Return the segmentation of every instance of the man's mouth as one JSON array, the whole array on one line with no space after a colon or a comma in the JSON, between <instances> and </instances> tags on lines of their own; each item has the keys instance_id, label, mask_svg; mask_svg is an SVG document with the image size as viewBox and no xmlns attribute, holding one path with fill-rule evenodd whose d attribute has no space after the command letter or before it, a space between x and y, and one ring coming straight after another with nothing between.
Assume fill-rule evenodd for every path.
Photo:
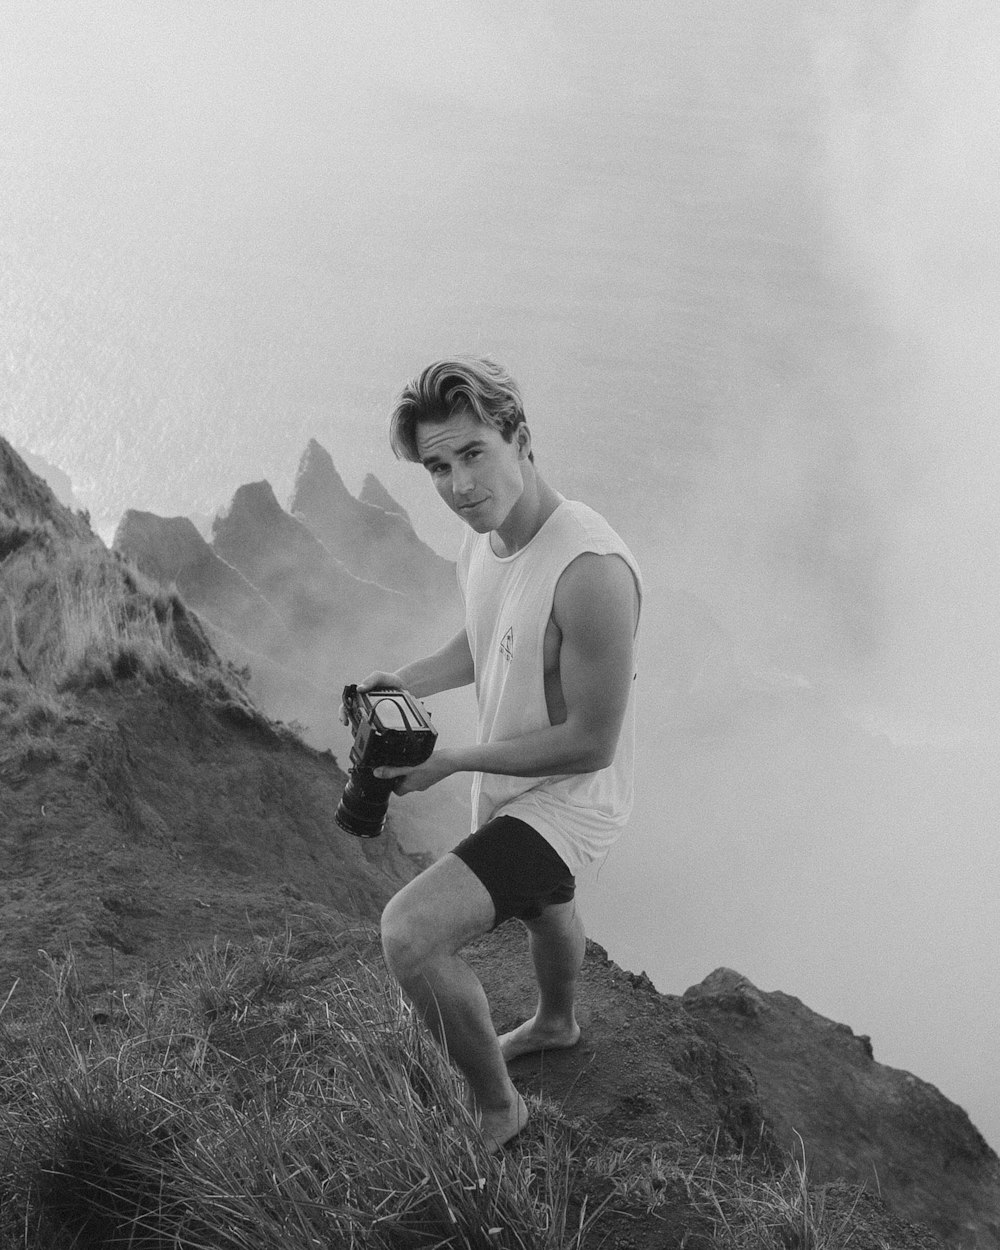
<instances>
[{"instance_id":1,"label":"man's mouth","mask_svg":"<svg viewBox=\"0 0 1000 1250\"><path fill-rule=\"evenodd\" d=\"M484 499L466 503L459 504L459 510L465 511L466 510L471 510L478 507L486 501Z\"/></svg>"}]
</instances>

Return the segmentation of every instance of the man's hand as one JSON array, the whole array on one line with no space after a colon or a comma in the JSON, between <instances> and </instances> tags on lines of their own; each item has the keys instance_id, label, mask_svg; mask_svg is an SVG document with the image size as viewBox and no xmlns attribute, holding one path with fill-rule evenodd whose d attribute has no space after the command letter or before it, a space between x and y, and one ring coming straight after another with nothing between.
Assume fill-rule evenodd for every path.
<instances>
[{"instance_id":1,"label":"man's hand","mask_svg":"<svg viewBox=\"0 0 1000 1250\"><path fill-rule=\"evenodd\" d=\"M395 689L400 689L404 688L397 674L377 671L370 674L362 681L357 683L357 691L366 692L376 688L383 687ZM339 718L342 724L346 726L349 724L349 718L345 707L342 702L339 709Z\"/></svg>"},{"instance_id":2,"label":"man's hand","mask_svg":"<svg viewBox=\"0 0 1000 1250\"><path fill-rule=\"evenodd\" d=\"M374 672L356 685L359 690L365 692L380 686L406 690L415 698L422 700L432 695L471 684L474 680L474 665L466 632L463 627L448 643L431 655L403 666L395 673L380 671ZM340 713L341 723L347 725L349 721L345 708L341 704Z\"/></svg>"},{"instance_id":3,"label":"man's hand","mask_svg":"<svg viewBox=\"0 0 1000 1250\"><path fill-rule=\"evenodd\" d=\"M428 789L447 777L460 770L451 752L445 748L433 753L426 761L416 766L409 767L391 766L379 766L372 771L375 776L384 779L397 779L394 791L397 795L403 795Z\"/></svg>"}]
</instances>

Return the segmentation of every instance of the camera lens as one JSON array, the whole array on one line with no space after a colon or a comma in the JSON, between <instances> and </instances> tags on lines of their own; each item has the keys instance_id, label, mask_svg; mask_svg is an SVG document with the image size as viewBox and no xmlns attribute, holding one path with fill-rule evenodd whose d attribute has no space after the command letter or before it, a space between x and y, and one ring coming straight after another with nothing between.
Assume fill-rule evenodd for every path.
<instances>
[{"instance_id":1,"label":"camera lens","mask_svg":"<svg viewBox=\"0 0 1000 1250\"><path fill-rule=\"evenodd\" d=\"M360 777L361 769L350 772L342 797L335 814L335 821L339 827L356 837L375 838L382 833L394 782L376 778L368 771Z\"/></svg>"}]
</instances>

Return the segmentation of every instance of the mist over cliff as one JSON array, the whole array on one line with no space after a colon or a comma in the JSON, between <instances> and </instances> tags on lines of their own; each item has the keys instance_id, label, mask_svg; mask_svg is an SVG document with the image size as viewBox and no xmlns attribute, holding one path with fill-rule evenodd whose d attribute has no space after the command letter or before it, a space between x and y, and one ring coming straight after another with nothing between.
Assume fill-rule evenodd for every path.
<instances>
[{"instance_id":1,"label":"mist over cliff","mask_svg":"<svg viewBox=\"0 0 1000 1250\"><path fill-rule=\"evenodd\" d=\"M283 985L295 997L276 1008L297 1036L304 1032L302 978L290 975L291 960L326 951L377 978L382 962L372 922L390 894L426 861L402 853L397 834L415 832L411 809L394 799L387 829L376 841L354 839L335 827L334 814L346 778L329 751L311 751L291 728L268 719L249 696L255 686L269 698L298 699L308 717L321 662L353 647L359 608L380 584L346 572L360 550L368 573L377 573L377 546L366 539L387 529L404 546L407 534L343 490L327 452L311 443L300 467L297 501L328 522L326 537L343 562L277 502L267 482L242 487L216 526L215 542L259 578L261 591L201 537L190 520L127 511L110 553L79 512L70 511L0 436L0 598L10 609L0 620L0 835L7 872L0 897L6 928L0 970L12 1087L0 1125L8 1145L4 1192L42 1193L23 1181L30 1137L42 1148L32 1167L60 1178L53 1218L69 1236L103 1246L110 1235L108 1192L134 1192L135 1168L114 1166L115 1104L91 1118L76 1100L41 1133L35 1123L54 1069L52 1035L67 1037L70 1072L89 1080L114 1055L119 1082L128 1045L105 1028L151 1022L137 1007L155 959L155 997L171 999L169 955L187 949L191 965L219 959L233 1026ZM517 1088L573 1116L588 1150L584 1167L568 1141L572 1184L584 1186L600 1139L608 1142L634 1193L647 1152L660 1178L623 1209L620 1191L593 1243L609 1246L661 1246L668 1226L681 1238L706 1224L701 1184L717 1192L709 1211L727 1210L720 1174L737 1165L741 1180L731 1219L760 1231L764 1205L771 1240L820 1239L834 1226L864 1244L920 1250L940 1243L969 1250L996 1245L1000 1163L964 1111L919 1077L876 1061L872 1039L812 1011L792 995L763 992L731 969L719 968L680 997L659 994L647 976L623 970L589 942L578 990L581 1045L515 1061ZM522 1016L535 988L520 926L509 924L467 952L487 988L497 1028ZM220 1019L219 998L196 982L212 1035L240 1070L239 1105L245 1124L254 1121L245 1078L252 1051ZM268 690L261 677L225 658L268 640L269 616L284 623L278 641L286 681ZM141 1114L132 1088L124 1153L132 1162L163 1136ZM68 1014L27 1023L43 969ZM389 646L393 602L367 601L367 631ZM389 1080L388 1137L403 1132L408 1096ZM238 971L237 943L250 935L262 985ZM170 1229L178 1206L145 1204L143 1226ZM74 1157L90 1178L95 1155L102 1163L96 1221L92 1186L73 1184ZM388 1035L397 1070L402 1017L361 1044L366 1054ZM315 1031L321 1045L343 1021L341 1001ZM132 1201L114 1203L122 1236L135 1231ZM35 1217L3 1205L4 1227L29 1229ZM27 1026L46 1036L39 1049L14 1050ZM384 1182L376 1186L379 1216L400 1195ZM672 672L675 695L682 702L691 676L680 664ZM146 1069L141 1089L159 1106L164 1093ZM662 1171L672 1156L685 1184L668 1187ZM420 595L402 596L410 626L420 614ZM264 1034L268 1064L282 1046L271 1028ZM156 1194L168 1191L162 1157L153 1175ZM311 685L296 687L294 668L310 664ZM729 699L741 689L738 669L726 673ZM314 1213L333 1216L325 1187ZM264 956L277 942L283 974ZM699 1155L711 1174L695 1185ZM806 1172L781 1163L804 1155ZM88 1029L86 1057L73 1037ZM176 1037L157 1016L157 1037ZM343 1146L344 1119L338 1113L335 1138ZM211 1186L213 1210L226 1189ZM706 623L692 602L690 620Z\"/></svg>"},{"instance_id":2,"label":"mist over cliff","mask_svg":"<svg viewBox=\"0 0 1000 1250\"><path fill-rule=\"evenodd\" d=\"M779 986L880 1039L882 1058L922 1073L968 1106L993 1142L1000 1133L992 1089L997 923L996 653L997 259L996 8L982 0L723 3L528 5L491 12L454 0L427 12L389 0L358 16L297 3L243 13L171 3L144 14L103 3L10 6L2 98L9 121L1 157L8 434L64 471L108 538L125 508L167 516L214 513L248 483L270 482L276 501L291 499L297 459L311 437L330 450L349 491L373 471L437 553L452 557L458 533L416 468L391 461L383 418L393 390L432 355L488 349L523 381L541 466L555 486L602 509L638 552L649 586L643 642L641 802L631 830L587 899L598 934L615 955L677 992L718 964L736 964L765 989Z\"/></svg>"}]
</instances>

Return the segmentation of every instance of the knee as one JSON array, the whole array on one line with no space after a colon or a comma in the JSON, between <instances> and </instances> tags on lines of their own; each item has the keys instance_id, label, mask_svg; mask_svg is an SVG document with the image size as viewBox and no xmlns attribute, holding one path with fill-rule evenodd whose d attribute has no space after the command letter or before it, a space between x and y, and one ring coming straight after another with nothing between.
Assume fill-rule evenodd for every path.
<instances>
[{"instance_id":1,"label":"knee","mask_svg":"<svg viewBox=\"0 0 1000 1250\"><path fill-rule=\"evenodd\" d=\"M423 974L430 955L430 950L420 931L419 925L404 903L396 896L386 906L382 913L380 926L382 947L385 960L390 972L405 989L417 982Z\"/></svg>"}]
</instances>

